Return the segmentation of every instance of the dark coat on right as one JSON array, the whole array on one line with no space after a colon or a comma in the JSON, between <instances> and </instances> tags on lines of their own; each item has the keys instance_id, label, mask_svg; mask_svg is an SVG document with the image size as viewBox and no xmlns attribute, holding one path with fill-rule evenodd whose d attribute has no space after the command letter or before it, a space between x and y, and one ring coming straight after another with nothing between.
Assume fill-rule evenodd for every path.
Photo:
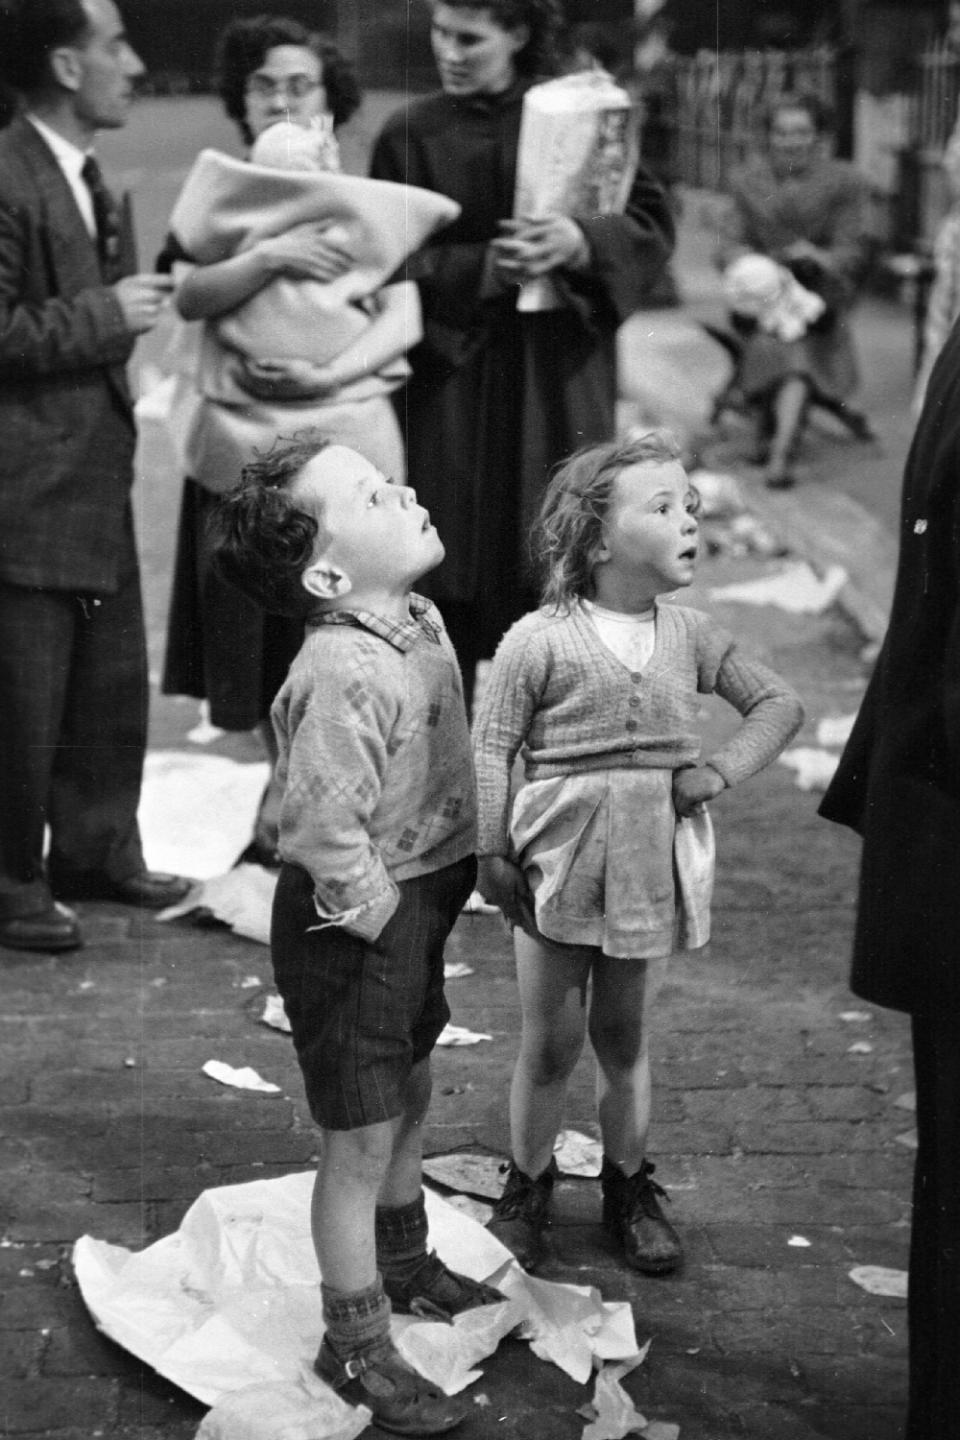
<instances>
[{"instance_id":1,"label":"dark coat on right","mask_svg":"<svg viewBox=\"0 0 960 1440\"><path fill-rule=\"evenodd\" d=\"M857 995L880 1005L923 1015L960 1011L960 327L955 327L936 365L905 469L900 525L900 556L888 633L841 763L820 807L820 814L858 830L864 841L851 985Z\"/></svg>"}]
</instances>

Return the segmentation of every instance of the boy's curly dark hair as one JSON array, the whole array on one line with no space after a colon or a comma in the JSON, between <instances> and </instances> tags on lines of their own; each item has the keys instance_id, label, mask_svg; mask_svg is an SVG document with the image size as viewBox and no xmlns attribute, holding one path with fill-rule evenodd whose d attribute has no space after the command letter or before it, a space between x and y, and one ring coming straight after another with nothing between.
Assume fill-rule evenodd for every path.
<instances>
[{"instance_id":1,"label":"boy's curly dark hair","mask_svg":"<svg viewBox=\"0 0 960 1440\"><path fill-rule=\"evenodd\" d=\"M448 9L465 9L487 11L494 23L506 30L513 30L521 26L527 26L530 32L528 42L513 58L517 73L526 76L554 76L560 68L559 39L565 24L563 9L558 0L478 0L442 0ZM435 8L434 0L430 0L430 9Z\"/></svg>"},{"instance_id":2,"label":"boy's curly dark hair","mask_svg":"<svg viewBox=\"0 0 960 1440\"><path fill-rule=\"evenodd\" d=\"M304 588L300 579L324 537L319 519L296 505L287 490L309 461L332 442L309 429L278 439L272 449L244 467L239 484L224 495L209 517L206 534L216 572L269 613L305 619L316 606L316 600Z\"/></svg>"},{"instance_id":3,"label":"boy's curly dark hair","mask_svg":"<svg viewBox=\"0 0 960 1440\"><path fill-rule=\"evenodd\" d=\"M355 113L361 102L361 93L352 65L328 37L309 30L297 21L273 13L230 22L218 38L215 61L218 91L228 115L238 125L245 144L250 145L254 138L246 119L246 88L249 77L260 67L271 48L288 45L310 49L322 64L322 80L335 129L343 124Z\"/></svg>"},{"instance_id":4,"label":"boy's curly dark hair","mask_svg":"<svg viewBox=\"0 0 960 1440\"><path fill-rule=\"evenodd\" d=\"M581 448L558 467L547 486L532 539L533 553L539 556L545 576L541 603L564 613L580 598L590 598L593 592L593 569L616 479L624 469L643 462L666 463L680 458L680 446L670 431L655 429L625 440L617 440ZM690 490L699 505L699 496L691 484Z\"/></svg>"}]
</instances>

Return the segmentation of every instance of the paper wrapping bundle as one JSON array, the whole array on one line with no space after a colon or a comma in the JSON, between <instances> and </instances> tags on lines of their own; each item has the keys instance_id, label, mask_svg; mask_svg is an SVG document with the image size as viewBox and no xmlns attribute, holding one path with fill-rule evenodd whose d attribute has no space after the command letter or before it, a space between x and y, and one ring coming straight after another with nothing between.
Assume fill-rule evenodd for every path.
<instances>
[{"instance_id":1,"label":"paper wrapping bundle","mask_svg":"<svg viewBox=\"0 0 960 1440\"><path fill-rule=\"evenodd\" d=\"M560 214L573 217L623 213L636 172L638 153L637 119L629 94L603 70L589 70L565 76L531 87L524 97L518 153L514 216ZM555 286L546 276L525 283L518 298L519 310L555 309L559 302Z\"/></svg>"},{"instance_id":2,"label":"paper wrapping bundle","mask_svg":"<svg viewBox=\"0 0 960 1440\"><path fill-rule=\"evenodd\" d=\"M215 325L222 342L248 356L307 359L323 365L335 357L367 327L362 303L374 296L407 255L424 243L428 236L457 217L460 207L447 197L415 187L335 173L290 171L244 163L212 149L200 153L176 202L170 228L187 253L200 265L224 260L267 238L304 223L327 224L330 240L348 249L356 262L348 273L328 283L278 278ZM238 403L247 397L230 385L229 373L203 377L203 393Z\"/></svg>"}]
</instances>

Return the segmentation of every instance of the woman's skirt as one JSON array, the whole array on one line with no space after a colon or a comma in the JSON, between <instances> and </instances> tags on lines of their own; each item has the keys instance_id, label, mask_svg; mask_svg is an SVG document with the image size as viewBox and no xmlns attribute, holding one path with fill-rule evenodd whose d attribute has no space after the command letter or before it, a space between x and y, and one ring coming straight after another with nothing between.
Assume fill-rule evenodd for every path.
<instances>
[{"instance_id":1,"label":"woman's skirt","mask_svg":"<svg viewBox=\"0 0 960 1440\"><path fill-rule=\"evenodd\" d=\"M657 958L681 949L696 949L708 942L714 869L713 825L707 812L681 820L673 807L671 770L630 769L584 773L525 783L514 800L510 841L534 895L537 927L545 938L568 944L594 946L613 957Z\"/></svg>"}]
</instances>

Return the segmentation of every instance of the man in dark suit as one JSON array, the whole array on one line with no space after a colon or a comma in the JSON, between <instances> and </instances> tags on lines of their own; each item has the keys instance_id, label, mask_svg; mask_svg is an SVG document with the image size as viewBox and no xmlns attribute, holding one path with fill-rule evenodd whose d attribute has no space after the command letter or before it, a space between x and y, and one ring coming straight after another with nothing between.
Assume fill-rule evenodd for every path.
<instances>
[{"instance_id":1,"label":"man in dark suit","mask_svg":"<svg viewBox=\"0 0 960 1440\"><path fill-rule=\"evenodd\" d=\"M960 375L960 326L955 326L934 368L905 470L900 523L900 558L888 632L850 739L820 809L824 816L857 829L864 839L851 985L858 997L910 1014L916 1079L917 1146L909 1268L909 1401L905 1440L954 1440L960 1432L960 894Z\"/></svg>"},{"instance_id":2,"label":"man in dark suit","mask_svg":"<svg viewBox=\"0 0 960 1440\"><path fill-rule=\"evenodd\" d=\"M145 743L148 687L142 605L130 501L135 431L125 366L137 336L153 328L170 285L167 277L134 273L132 229L106 188L90 147L97 130L124 125L142 64L126 39L114 0L4 0L0 8L0 77L21 94L24 108L0 134L0 745L0 945L27 950L66 950L82 943L76 917L62 900L107 898L155 909L181 898L189 882L145 869L137 818ZM45 827L51 844L44 860Z\"/></svg>"}]
</instances>

